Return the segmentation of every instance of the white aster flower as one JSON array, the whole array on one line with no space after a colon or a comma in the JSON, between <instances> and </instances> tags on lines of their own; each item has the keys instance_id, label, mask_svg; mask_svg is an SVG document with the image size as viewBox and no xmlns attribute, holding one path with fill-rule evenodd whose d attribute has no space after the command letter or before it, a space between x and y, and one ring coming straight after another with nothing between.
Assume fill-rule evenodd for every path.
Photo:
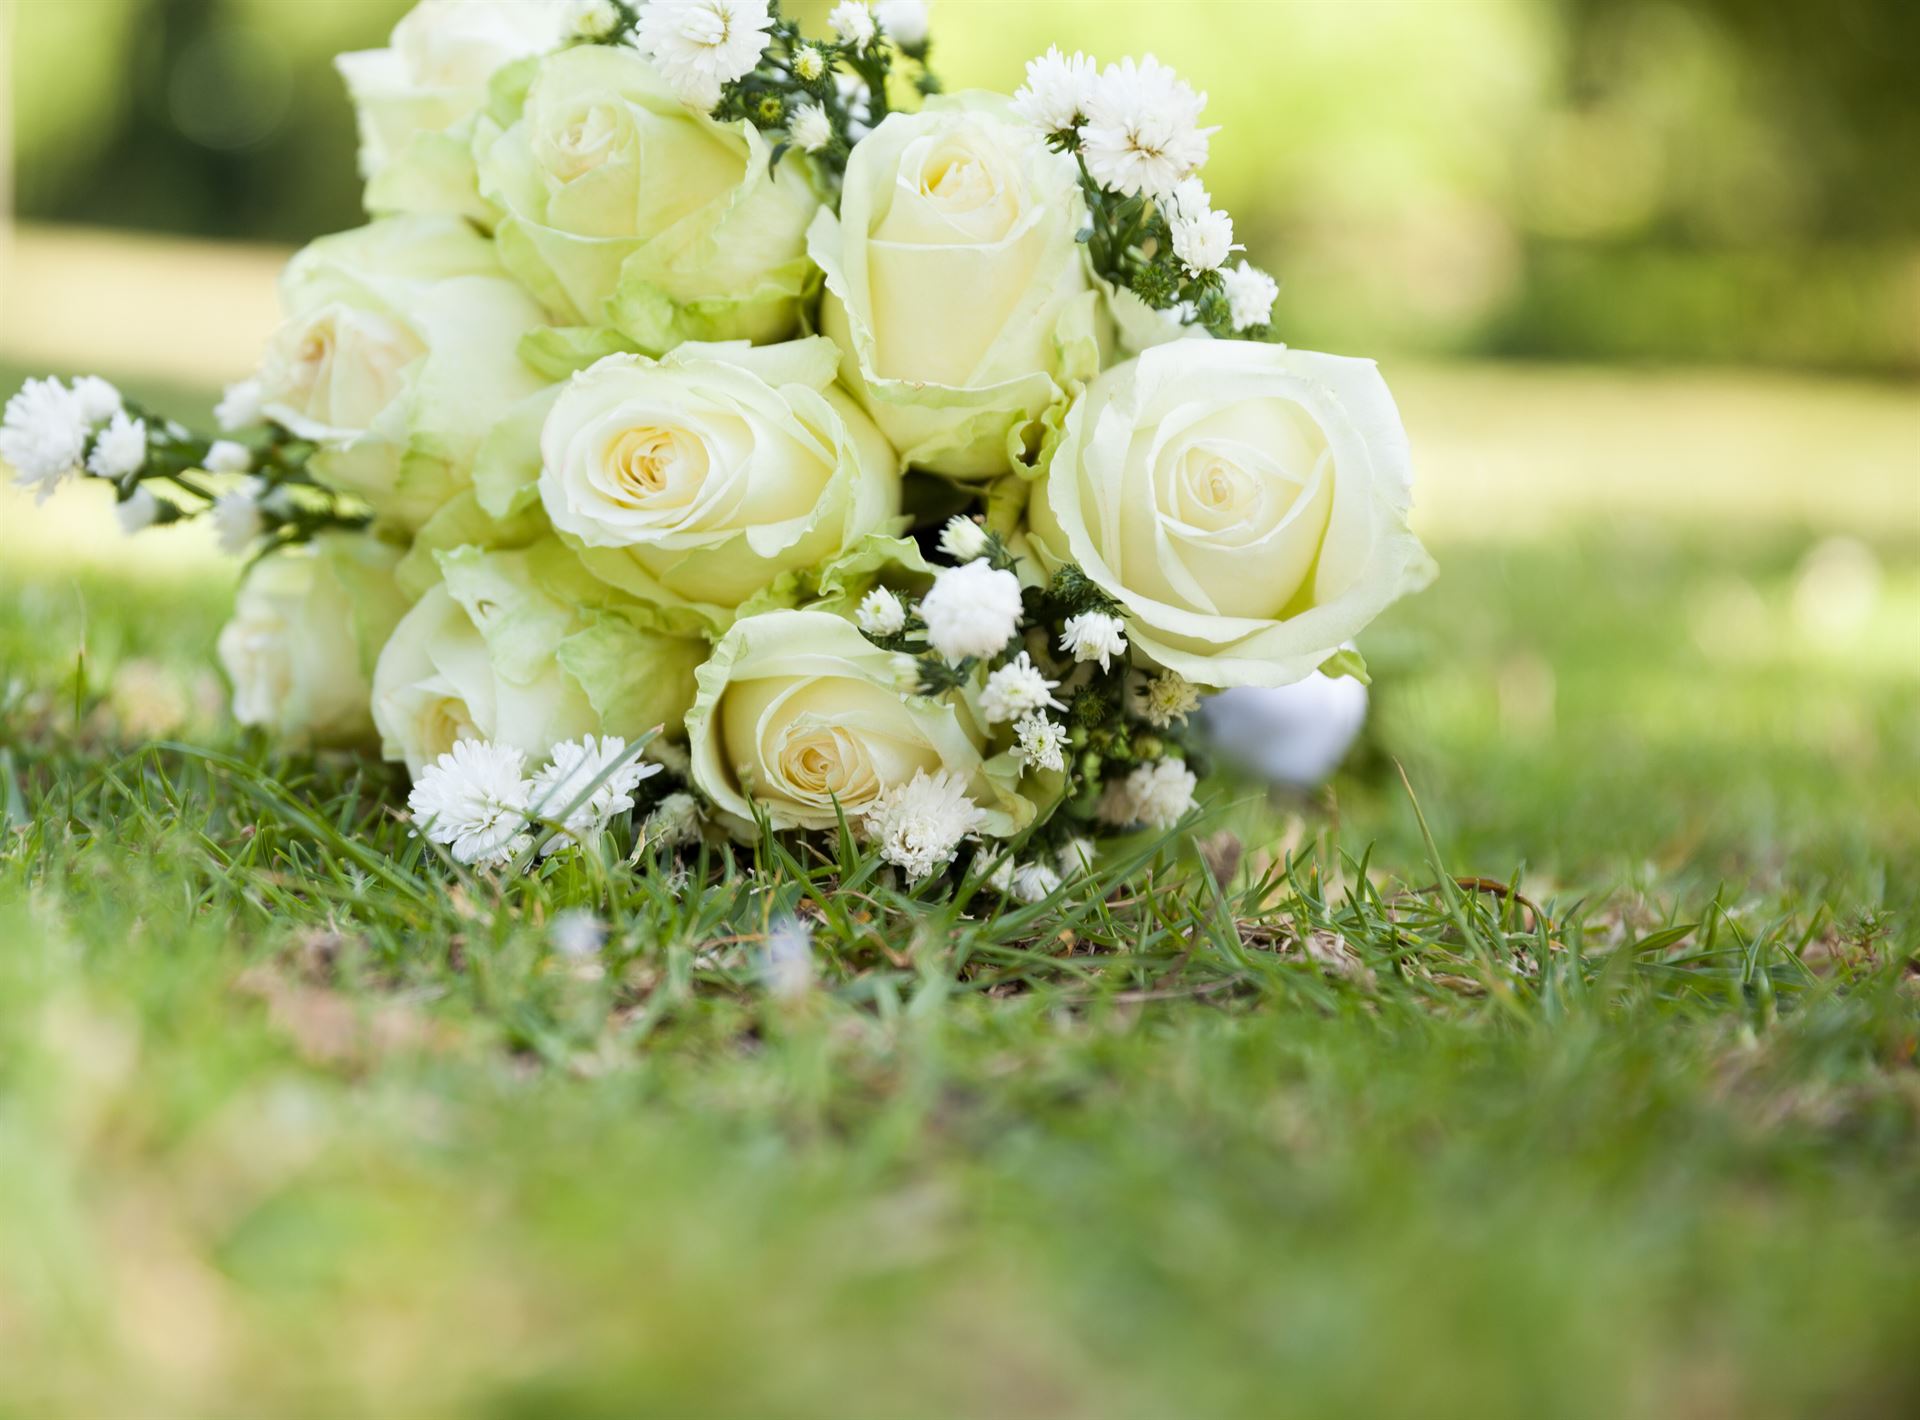
<instances>
[{"instance_id":1,"label":"white aster flower","mask_svg":"<svg viewBox=\"0 0 1920 1420\"><path fill-rule=\"evenodd\" d=\"M524 756L519 750L478 739L463 739L422 771L410 794L409 803L417 834L447 846L455 860L469 865L508 861L526 845L526 809L531 788L524 776Z\"/></svg>"},{"instance_id":2,"label":"white aster flower","mask_svg":"<svg viewBox=\"0 0 1920 1420\"><path fill-rule=\"evenodd\" d=\"M1026 82L1012 97L1011 110L1015 116L1048 133L1073 129L1085 120L1087 104L1097 78L1095 60L1079 51L1069 58L1062 55L1057 46L1051 46L1046 54L1029 61L1026 66Z\"/></svg>"},{"instance_id":3,"label":"white aster flower","mask_svg":"<svg viewBox=\"0 0 1920 1420\"><path fill-rule=\"evenodd\" d=\"M773 924L767 936L761 959L762 978L769 995L779 1001L792 1002L805 996L814 984L816 966L812 942L813 926L810 921L795 917L784 917Z\"/></svg>"},{"instance_id":4,"label":"white aster flower","mask_svg":"<svg viewBox=\"0 0 1920 1420\"><path fill-rule=\"evenodd\" d=\"M858 49L865 49L875 39L876 27L873 13L863 0L841 0L830 13L828 19L829 26L838 39Z\"/></svg>"},{"instance_id":5,"label":"white aster flower","mask_svg":"<svg viewBox=\"0 0 1920 1420\"><path fill-rule=\"evenodd\" d=\"M1029 767L1045 772L1058 772L1065 768L1066 729L1058 722L1040 714L1029 714L1018 720L1015 726L1016 744L1014 753Z\"/></svg>"},{"instance_id":6,"label":"white aster flower","mask_svg":"<svg viewBox=\"0 0 1920 1420\"><path fill-rule=\"evenodd\" d=\"M1167 216L1175 252L1192 275L1221 267L1231 252L1241 249L1233 240L1233 224L1230 215L1212 208L1209 194L1197 178L1189 178L1177 184L1169 199Z\"/></svg>"},{"instance_id":7,"label":"white aster flower","mask_svg":"<svg viewBox=\"0 0 1920 1420\"><path fill-rule=\"evenodd\" d=\"M663 798L644 822L644 838L647 843L675 848L696 842L700 838L703 816L698 800L689 792L676 792Z\"/></svg>"},{"instance_id":8,"label":"white aster flower","mask_svg":"<svg viewBox=\"0 0 1920 1420\"><path fill-rule=\"evenodd\" d=\"M976 560L937 572L934 585L920 603L920 615L926 624L929 644L952 664L969 657L989 657L999 652L1015 634L1022 611L1019 580L1011 572L994 569L985 561Z\"/></svg>"},{"instance_id":9,"label":"white aster flower","mask_svg":"<svg viewBox=\"0 0 1920 1420\"><path fill-rule=\"evenodd\" d=\"M1061 651L1072 655L1075 661L1082 663L1097 661L1103 672L1109 670L1112 658L1125 655L1128 646L1123 618L1100 612L1088 612L1066 619L1059 642Z\"/></svg>"},{"instance_id":10,"label":"white aster flower","mask_svg":"<svg viewBox=\"0 0 1920 1420\"><path fill-rule=\"evenodd\" d=\"M1164 729L1185 721L1200 703L1199 691L1183 678L1170 671L1159 675L1137 678L1129 689L1130 709L1134 715L1155 728Z\"/></svg>"},{"instance_id":11,"label":"white aster flower","mask_svg":"<svg viewBox=\"0 0 1920 1420\"><path fill-rule=\"evenodd\" d=\"M104 428L99 431L88 459L87 470L100 479L118 480L136 472L143 467L147 459L148 431L144 421L127 415L123 409L114 413Z\"/></svg>"},{"instance_id":12,"label":"white aster flower","mask_svg":"<svg viewBox=\"0 0 1920 1420\"><path fill-rule=\"evenodd\" d=\"M250 480L250 486L221 495L212 506L211 515L220 550L229 556L243 556L266 529L257 480Z\"/></svg>"},{"instance_id":13,"label":"white aster flower","mask_svg":"<svg viewBox=\"0 0 1920 1420\"><path fill-rule=\"evenodd\" d=\"M887 36L903 48L914 49L925 44L929 36L928 6L924 0L876 0L873 9L874 16Z\"/></svg>"},{"instance_id":14,"label":"white aster flower","mask_svg":"<svg viewBox=\"0 0 1920 1420\"><path fill-rule=\"evenodd\" d=\"M612 33L620 23L620 13L611 0L572 0L569 28L574 36L589 40L599 40Z\"/></svg>"},{"instance_id":15,"label":"white aster flower","mask_svg":"<svg viewBox=\"0 0 1920 1420\"><path fill-rule=\"evenodd\" d=\"M812 83L818 80L826 71L825 59L820 50L812 45L805 45L795 53L792 62L792 69L797 78L806 83Z\"/></svg>"},{"instance_id":16,"label":"white aster flower","mask_svg":"<svg viewBox=\"0 0 1920 1420\"><path fill-rule=\"evenodd\" d=\"M1229 305L1230 317L1235 330L1244 330L1267 325L1271 318L1273 304L1279 295L1279 285L1270 275L1243 260L1232 269L1221 269L1221 277Z\"/></svg>"},{"instance_id":17,"label":"white aster flower","mask_svg":"<svg viewBox=\"0 0 1920 1420\"><path fill-rule=\"evenodd\" d=\"M652 0L642 8L632 43L655 64L682 102L708 113L719 103L724 85L745 76L757 66L766 47L772 22L766 0Z\"/></svg>"},{"instance_id":18,"label":"white aster flower","mask_svg":"<svg viewBox=\"0 0 1920 1420\"><path fill-rule=\"evenodd\" d=\"M585 909L569 909L556 914L550 922L548 929L549 939L556 954L575 960L597 956L604 946L607 936L607 925L592 911Z\"/></svg>"},{"instance_id":19,"label":"white aster flower","mask_svg":"<svg viewBox=\"0 0 1920 1420\"><path fill-rule=\"evenodd\" d=\"M123 410L122 396L116 387L102 377L90 375L77 378L72 385L72 391L80 406L83 417L88 424L95 425L107 420Z\"/></svg>"},{"instance_id":20,"label":"white aster flower","mask_svg":"<svg viewBox=\"0 0 1920 1420\"><path fill-rule=\"evenodd\" d=\"M44 501L60 483L79 468L90 428L83 399L56 379L30 379L8 400L0 427L0 459L15 468L19 485L38 485L38 497Z\"/></svg>"},{"instance_id":21,"label":"white aster flower","mask_svg":"<svg viewBox=\"0 0 1920 1420\"><path fill-rule=\"evenodd\" d=\"M627 755L627 743L622 737L588 735L577 741L567 741L553 746L550 762L532 777L529 814L536 819L561 822L562 831L546 845L546 852L598 838L616 816L634 808L633 792L644 779L660 771L660 767Z\"/></svg>"},{"instance_id":22,"label":"white aster flower","mask_svg":"<svg viewBox=\"0 0 1920 1420\"><path fill-rule=\"evenodd\" d=\"M137 485L130 494L115 505L115 516L123 533L129 536L144 530L156 522L160 512L159 500L143 485Z\"/></svg>"},{"instance_id":23,"label":"white aster flower","mask_svg":"<svg viewBox=\"0 0 1920 1420\"><path fill-rule=\"evenodd\" d=\"M1091 874L1097 860L1097 848L1093 840L1086 837L1075 837L1062 844L1056 855L1056 864L1064 881Z\"/></svg>"},{"instance_id":24,"label":"white aster flower","mask_svg":"<svg viewBox=\"0 0 1920 1420\"><path fill-rule=\"evenodd\" d=\"M1144 192L1153 197L1163 198L1206 161L1210 130L1197 126L1207 96L1198 94L1169 68L1150 55L1137 63L1130 57L1103 70L1087 99L1082 151L1089 173L1101 186L1130 197Z\"/></svg>"},{"instance_id":25,"label":"white aster flower","mask_svg":"<svg viewBox=\"0 0 1920 1420\"><path fill-rule=\"evenodd\" d=\"M807 102L795 108L789 122L789 133L793 143L807 153L818 152L829 145L833 137L832 121L821 105Z\"/></svg>"},{"instance_id":26,"label":"white aster flower","mask_svg":"<svg viewBox=\"0 0 1920 1420\"><path fill-rule=\"evenodd\" d=\"M1193 807L1196 778L1180 760L1167 759L1137 767L1123 780L1108 784L1099 805L1100 817L1117 826L1143 823L1162 828L1174 826Z\"/></svg>"},{"instance_id":27,"label":"white aster flower","mask_svg":"<svg viewBox=\"0 0 1920 1420\"><path fill-rule=\"evenodd\" d=\"M1041 861L1030 861L1013 867L1003 891L1019 903L1029 905L1041 902L1062 885L1062 876L1051 866Z\"/></svg>"},{"instance_id":28,"label":"white aster flower","mask_svg":"<svg viewBox=\"0 0 1920 1420\"><path fill-rule=\"evenodd\" d=\"M260 424L265 417L262 405L262 389L258 379L248 379L227 386L214 411L216 421L221 431L230 433Z\"/></svg>"},{"instance_id":29,"label":"white aster flower","mask_svg":"<svg viewBox=\"0 0 1920 1420\"><path fill-rule=\"evenodd\" d=\"M871 636L887 637L899 634L904 628L906 620L906 609L895 593L884 587L874 587L862 600L856 612L857 624L863 632Z\"/></svg>"},{"instance_id":30,"label":"white aster flower","mask_svg":"<svg viewBox=\"0 0 1920 1420\"><path fill-rule=\"evenodd\" d=\"M982 712L989 723L997 723L1018 718L1046 708L1061 709L1065 707L1050 693L1059 683L1048 679L1032 663L1028 652L1022 651L1012 661L989 674L980 702Z\"/></svg>"},{"instance_id":31,"label":"white aster flower","mask_svg":"<svg viewBox=\"0 0 1920 1420\"><path fill-rule=\"evenodd\" d=\"M989 549L988 534L978 522L962 515L954 515L943 527L937 543L941 552L956 562L968 562L984 555Z\"/></svg>"},{"instance_id":32,"label":"white aster flower","mask_svg":"<svg viewBox=\"0 0 1920 1420\"><path fill-rule=\"evenodd\" d=\"M986 813L967 795L965 778L945 770L931 776L919 769L909 783L894 785L875 799L862 816L868 838L877 845L883 859L904 869L910 883L928 876L951 861L963 839L981 829Z\"/></svg>"},{"instance_id":33,"label":"white aster flower","mask_svg":"<svg viewBox=\"0 0 1920 1420\"><path fill-rule=\"evenodd\" d=\"M206 472L218 474L244 474L251 471L253 459L252 451L245 445L236 441L223 439L212 442L201 466Z\"/></svg>"}]
</instances>

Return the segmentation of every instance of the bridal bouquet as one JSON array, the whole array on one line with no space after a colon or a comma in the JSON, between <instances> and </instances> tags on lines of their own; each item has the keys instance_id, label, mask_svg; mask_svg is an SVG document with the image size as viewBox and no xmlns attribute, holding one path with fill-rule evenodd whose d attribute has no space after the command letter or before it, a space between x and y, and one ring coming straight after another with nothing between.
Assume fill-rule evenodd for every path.
<instances>
[{"instance_id":1,"label":"bridal bouquet","mask_svg":"<svg viewBox=\"0 0 1920 1420\"><path fill-rule=\"evenodd\" d=\"M1382 609L1432 575L1409 525L1410 459L1395 405L1372 362L1288 349L1273 339L1274 279L1247 261L1204 185L1206 97L1152 57L1107 65L1049 50L1014 95L939 92L921 0L843 0L814 38L763 0L423 0L382 49L338 58L358 113L369 225L316 241L293 259L281 283L286 316L253 377L228 389L210 438L139 408L100 378L32 381L7 404L0 455L43 493L73 475L111 483L127 531L204 517L248 567L218 647L239 721L296 746L374 746L410 771L414 828L463 864L526 866L627 823L663 851L712 834L851 832L912 881L967 868L1031 902L1089 866L1100 833L1179 824L1195 799L1190 717L1211 690L1363 671L1350 643Z\"/></svg>"}]
</instances>

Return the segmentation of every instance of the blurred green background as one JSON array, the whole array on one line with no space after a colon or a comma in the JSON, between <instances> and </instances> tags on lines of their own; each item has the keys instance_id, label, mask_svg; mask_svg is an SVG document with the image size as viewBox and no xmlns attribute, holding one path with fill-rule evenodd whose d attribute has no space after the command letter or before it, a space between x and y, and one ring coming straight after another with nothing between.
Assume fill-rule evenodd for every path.
<instances>
[{"instance_id":1,"label":"blurred green background","mask_svg":"<svg viewBox=\"0 0 1920 1420\"><path fill-rule=\"evenodd\" d=\"M935 5L936 65L950 86L1014 87L1025 59L1053 42L1110 57L1153 50L1213 94L1207 116L1223 126L1206 176L1255 257L1284 279L1282 322L1290 341L1319 348L1455 355L1755 363L1883 373L1920 370L1920 111L1910 69L1920 45L1920 7L1907 0L1408 0L1348 3L942 0ZM378 46L405 4L395 0L11 0L16 209L22 220L293 243L359 220L350 114L328 56L342 49ZM798 5L817 28L825 3Z\"/></svg>"}]
</instances>

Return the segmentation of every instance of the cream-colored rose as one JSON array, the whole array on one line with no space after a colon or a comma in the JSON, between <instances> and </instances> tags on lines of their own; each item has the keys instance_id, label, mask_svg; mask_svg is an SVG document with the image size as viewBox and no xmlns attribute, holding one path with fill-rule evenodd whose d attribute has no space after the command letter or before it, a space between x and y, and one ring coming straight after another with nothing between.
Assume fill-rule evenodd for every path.
<instances>
[{"instance_id":1,"label":"cream-colored rose","mask_svg":"<svg viewBox=\"0 0 1920 1420\"><path fill-rule=\"evenodd\" d=\"M1032 820L1034 807L1014 792L1020 769L1009 754L989 759L987 728L965 703L904 694L898 684L901 657L874 647L851 622L823 611L775 611L738 620L698 672L699 695L687 721L694 780L734 833L751 835L756 804L777 828L827 829L836 825L836 808L854 820L886 789L910 782L918 771L955 773L967 781L969 797L987 812L986 832L1005 837Z\"/></svg>"},{"instance_id":2,"label":"cream-colored rose","mask_svg":"<svg viewBox=\"0 0 1920 1420\"><path fill-rule=\"evenodd\" d=\"M365 203L371 213L442 212L489 219L489 210L479 195L472 149L472 121L487 99L489 82L504 66L556 49L568 35L568 5L552 0L424 0L395 25L388 48L340 54L335 61L354 103L360 138L360 167L367 184Z\"/></svg>"},{"instance_id":3,"label":"cream-colored rose","mask_svg":"<svg viewBox=\"0 0 1920 1420\"><path fill-rule=\"evenodd\" d=\"M1047 150L1042 134L1008 114L1006 100L983 93L930 100L919 114L894 113L855 148L847 168L839 216L823 210L809 233L809 252L827 276L821 329L843 347L845 377L908 463L952 477L975 480L1008 472L1037 453L1046 415L1059 413L1073 389L1098 369L1099 307L1076 236L1088 220L1071 158Z\"/></svg>"},{"instance_id":4,"label":"cream-colored rose","mask_svg":"<svg viewBox=\"0 0 1920 1420\"><path fill-rule=\"evenodd\" d=\"M698 609L717 630L745 600L765 595L787 573L796 584L859 549L872 537L901 531L898 457L870 421L834 383L837 351L829 340L817 338L777 345L684 345L657 362L636 356L613 356L573 378L544 421L539 495L550 520L597 576L649 600Z\"/></svg>"},{"instance_id":5,"label":"cream-colored rose","mask_svg":"<svg viewBox=\"0 0 1920 1420\"><path fill-rule=\"evenodd\" d=\"M504 214L497 229L503 260L563 324L615 327L647 353L660 354L685 340L779 340L795 332L814 281L804 250L806 226L821 203L813 170L805 155L789 152L774 167L766 141L749 122L721 123L682 105L652 65L630 48L585 44L540 60L517 120L503 131L483 120L477 141L482 191Z\"/></svg>"},{"instance_id":6,"label":"cream-colored rose","mask_svg":"<svg viewBox=\"0 0 1920 1420\"><path fill-rule=\"evenodd\" d=\"M470 546L440 555L442 577L405 616L381 653L373 676L372 711L387 758L404 760L413 774L465 737L479 737L520 749L537 761L556 743L591 733L634 738L658 724L674 730L693 698L693 671L707 652L703 641L658 632L647 615L586 574L568 550L550 539L529 549L487 552Z\"/></svg>"},{"instance_id":7,"label":"cream-colored rose","mask_svg":"<svg viewBox=\"0 0 1920 1420\"><path fill-rule=\"evenodd\" d=\"M1408 527L1411 470L1406 437L1391 397L1373 362L1241 341L1181 340L1153 348L1102 375L1074 407L1029 509L1031 547L1049 570L1069 561L1124 605L1128 634L1138 653L1203 685L1284 684L1302 679L1335 654L1394 600L1431 580L1433 564Z\"/></svg>"},{"instance_id":8,"label":"cream-colored rose","mask_svg":"<svg viewBox=\"0 0 1920 1420\"><path fill-rule=\"evenodd\" d=\"M273 553L252 566L241 586L232 618L219 634L216 651L233 688L233 714L242 725L263 727L290 744L327 746L371 744L374 737L370 680L377 655L407 607L393 578L400 550L364 534L327 534L302 548Z\"/></svg>"},{"instance_id":9,"label":"cream-colored rose","mask_svg":"<svg viewBox=\"0 0 1920 1420\"><path fill-rule=\"evenodd\" d=\"M540 308L500 269L491 243L457 218L416 216L389 219L313 242L292 260L281 284L287 319L271 339L258 376L266 416L322 447L310 464L316 477L332 488L364 498L383 519L411 531L469 483L476 452L502 409L536 392L544 383L517 355L519 339L545 322Z\"/></svg>"}]
</instances>

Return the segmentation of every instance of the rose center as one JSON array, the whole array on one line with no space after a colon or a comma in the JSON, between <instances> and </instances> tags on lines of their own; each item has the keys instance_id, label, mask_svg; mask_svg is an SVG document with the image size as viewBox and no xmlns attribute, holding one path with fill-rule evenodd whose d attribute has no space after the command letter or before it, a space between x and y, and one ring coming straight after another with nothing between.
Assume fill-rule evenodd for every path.
<instances>
[{"instance_id":1,"label":"rose center","mask_svg":"<svg viewBox=\"0 0 1920 1420\"><path fill-rule=\"evenodd\" d=\"M428 706L420 724L425 756L433 759L448 752L459 740L484 738L470 717L466 703L459 698L441 697Z\"/></svg>"},{"instance_id":2,"label":"rose center","mask_svg":"<svg viewBox=\"0 0 1920 1420\"><path fill-rule=\"evenodd\" d=\"M645 426L627 429L613 440L606 459L617 496L632 506L682 506L693 500L712 463L704 443L681 430Z\"/></svg>"},{"instance_id":3,"label":"rose center","mask_svg":"<svg viewBox=\"0 0 1920 1420\"><path fill-rule=\"evenodd\" d=\"M618 126L613 116L604 105L594 104L561 128L552 140L551 169L563 180L571 181L602 165L611 155L616 143Z\"/></svg>"},{"instance_id":4,"label":"rose center","mask_svg":"<svg viewBox=\"0 0 1920 1420\"><path fill-rule=\"evenodd\" d=\"M822 804L835 801L850 807L866 802L878 791L877 773L861 741L838 728L791 729L783 736L778 765L792 795Z\"/></svg>"}]
</instances>

